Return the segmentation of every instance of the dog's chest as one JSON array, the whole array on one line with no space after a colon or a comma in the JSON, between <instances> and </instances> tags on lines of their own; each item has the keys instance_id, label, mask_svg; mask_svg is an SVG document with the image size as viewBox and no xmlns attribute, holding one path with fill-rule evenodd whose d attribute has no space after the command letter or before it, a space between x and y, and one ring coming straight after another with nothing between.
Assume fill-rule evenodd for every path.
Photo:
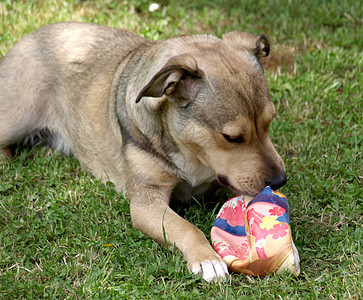
<instances>
[{"instance_id":1,"label":"dog's chest","mask_svg":"<svg viewBox=\"0 0 363 300\"><path fill-rule=\"evenodd\" d=\"M170 156L175 164L179 170L179 175L193 187L197 187L206 182L211 182L216 179L214 171L210 168L202 164L196 157L192 157L186 158L180 153L172 153Z\"/></svg>"}]
</instances>

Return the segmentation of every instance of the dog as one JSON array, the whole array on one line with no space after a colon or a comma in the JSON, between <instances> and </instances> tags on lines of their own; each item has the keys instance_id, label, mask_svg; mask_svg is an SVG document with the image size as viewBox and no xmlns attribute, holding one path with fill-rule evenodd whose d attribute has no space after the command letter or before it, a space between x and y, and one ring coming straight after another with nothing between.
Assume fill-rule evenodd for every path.
<instances>
[{"instance_id":1,"label":"dog","mask_svg":"<svg viewBox=\"0 0 363 300\"><path fill-rule=\"evenodd\" d=\"M192 195L202 195L215 182L238 193L255 195L268 185L277 190L286 183L285 166L269 138L268 129L276 111L270 97L260 58L269 55L270 47L266 37L237 31L227 33L220 39L211 35L183 36L152 42L128 31L91 24L67 22L49 25L41 28L22 39L0 61L0 146L2 157L11 157L9 146L22 143L34 143L40 140L49 146L66 154L73 154L84 169L103 181L112 181L118 191L123 191L130 202L131 219L135 227L158 242L179 248L186 260L188 268L208 281L227 278L228 271L225 263L214 251L203 233L168 207L172 193L184 201Z\"/></svg>"}]
</instances>

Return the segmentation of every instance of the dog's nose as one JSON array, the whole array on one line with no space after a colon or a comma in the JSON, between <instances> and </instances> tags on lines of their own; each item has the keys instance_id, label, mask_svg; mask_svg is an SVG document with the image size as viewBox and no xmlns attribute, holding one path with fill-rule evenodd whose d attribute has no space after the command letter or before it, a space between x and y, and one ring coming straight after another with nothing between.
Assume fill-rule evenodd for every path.
<instances>
[{"instance_id":1,"label":"dog's nose","mask_svg":"<svg viewBox=\"0 0 363 300\"><path fill-rule=\"evenodd\" d=\"M270 186L273 190L276 190L280 188L285 185L287 181L287 177L285 173L284 173L279 176L274 177L272 180L266 181L266 185Z\"/></svg>"}]
</instances>

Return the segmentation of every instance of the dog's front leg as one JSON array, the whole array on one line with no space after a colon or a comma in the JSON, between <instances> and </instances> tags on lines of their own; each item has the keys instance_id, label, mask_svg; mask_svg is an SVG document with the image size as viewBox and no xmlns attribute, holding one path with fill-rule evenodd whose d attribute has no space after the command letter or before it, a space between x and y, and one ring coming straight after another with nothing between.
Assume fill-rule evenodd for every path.
<instances>
[{"instance_id":1,"label":"dog's front leg","mask_svg":"<svg viewBox=\"0 0 363 300\"><path fill-rule=\"evenodd\" d=\"M154 199L145 205L145 201L140 201L140 199L131 199L130 207L132 220L135 227L158 242L165 244L166 243L170 246L176 246L183 254L187 262L189 270L196 274L199 274L208 282L219 278L225 281L228 274L227 266L219 256L214 251L203 233L197 228L174 212L168 205L168 200L164 201L154 191L145 192L144 199L149 199L154 195Z\"/></svg>"}]
</instances>

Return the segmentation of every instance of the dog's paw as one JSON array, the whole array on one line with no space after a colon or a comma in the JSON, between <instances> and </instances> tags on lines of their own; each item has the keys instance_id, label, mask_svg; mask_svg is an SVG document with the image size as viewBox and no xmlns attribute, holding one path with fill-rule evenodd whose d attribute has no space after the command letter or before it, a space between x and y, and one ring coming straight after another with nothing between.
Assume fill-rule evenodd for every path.
<instances>
[{"instance_id":1,"label":"dog's paw","mask_svg":"<svg viewBox=\"0 0 363 300\"><path fill-rule=\"evenodd\" d=\"M226 263L222 260L206 260L200 263L194 263L191 267L191 271L195 274L199 274L202 278L208 282L221 280L224 282L227 280L227 276L229 275L228 270Z\"/></svg>"}]
</instances>

